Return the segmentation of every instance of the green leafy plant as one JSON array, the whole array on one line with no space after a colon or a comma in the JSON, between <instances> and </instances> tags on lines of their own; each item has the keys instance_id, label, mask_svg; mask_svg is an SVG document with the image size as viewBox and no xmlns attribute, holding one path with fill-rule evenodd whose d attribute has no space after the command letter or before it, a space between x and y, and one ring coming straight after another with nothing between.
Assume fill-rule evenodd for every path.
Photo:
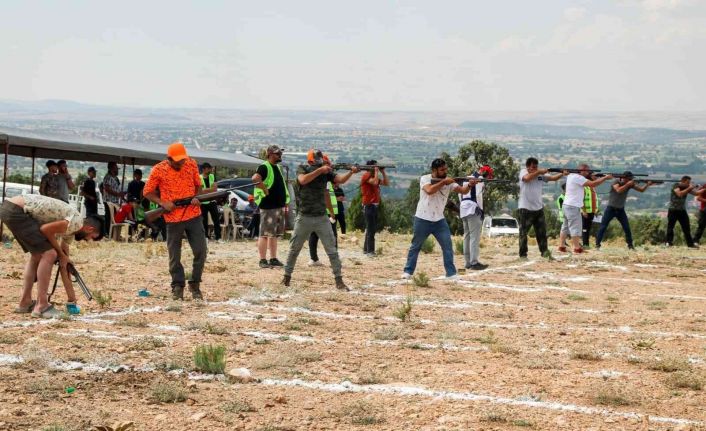
<instances>
[{"instance_id":1,"label":"green leafy plant","mask_svg":"<svg viewBox=\"0 0 706 431\"><path fill-rule=\"evenodd\" d=\"M220 345L201 345L196 348L194 352L194 364L196 369L204 373L221 374L225 371L225 354L226 350L224 346Z\"/></svg>"}]
</instances>

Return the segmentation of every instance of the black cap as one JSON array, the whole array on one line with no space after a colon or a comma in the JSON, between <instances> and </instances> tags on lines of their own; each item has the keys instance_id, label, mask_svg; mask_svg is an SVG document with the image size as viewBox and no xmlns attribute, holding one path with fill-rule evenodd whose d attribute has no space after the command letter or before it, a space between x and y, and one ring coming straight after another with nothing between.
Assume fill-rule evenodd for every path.
<instances>
[{"instance_id":1,"label":"black cap","mask_svg":"<svg viewBox=\"0 0 706 431\"><path fill-rule=\"evenodd\" d=\"M95 167L91 166L87 169L87 172L96 172L96 171Z\"/></svg>"},{"instance_id":2,"label":"black cap","mask_svg":"<svg viewBox=\"0 0 706 431\"><path fill-rule=\"evenodd\" d=\"M212 168L212 165L209 163L208 162L204 162L201 166L202 169L208 168Z\"/></svg>"},{"instance_id":3,"label":"black cap","mask_svg":"<svg viewBox=\"0 0 706 431\"><path fill-rule=\"evenodd\" d=\"M133 175L142 175L142 170L138 168L133 171Z\"/></svg>"},{"instance_id":4,"label":"black cap","mask_svg":"<svg viewBox=\"0 0 706 431\"><path fill-rule=\"evenodd\" d=\"M633 174L631 171L624 171L623 176L623 177L628 178L633 178L634 175Z\"/></svg>"},{"instance_id":5,"label":"black cap","mask_svg":"<svg viewBox=\"0 0 706 431\"><path fill-rule=\"evenodd\" d=\"M45 165L47 167L56 166L57 164L57 162L53 160L48 160Z\"/></svg>"}]
</instances>

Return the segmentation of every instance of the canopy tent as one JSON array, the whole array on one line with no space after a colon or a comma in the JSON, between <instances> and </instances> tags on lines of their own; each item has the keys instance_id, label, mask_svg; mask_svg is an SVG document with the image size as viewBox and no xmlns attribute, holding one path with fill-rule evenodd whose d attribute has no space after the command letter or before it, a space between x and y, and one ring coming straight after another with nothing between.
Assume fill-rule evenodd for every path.
<instances>
[{"instance_id":1,"label":"canopy tent","mask_svg":"<svg viewBox=\"0 0 706 431\"><path fill-rule=\"evenodd\" d=\"M88 143L81 143L7 134L0 134L0 149L7 155L13 155L37 158L59 159L104 162L114 161L123 164L151 165L166 158L167 145L150 145L131 143L110 143L99 141L92 141ZM244 169L253 169L263 162L255 157L239 153L230 153L192 149L188 149L189 155L199 163L207 162L214 166Z\"/></svg>"},{"instance_id":2,"label":"canopy tent","mask_svg":"<svg viewBox=\"0 0 706 431\"><path fill-rule=\"evenodd\" d=\"M60 159L99 162L108 162L113 161L123 165L151 165L165 159L167 151L167 145L150 145L130 143L111 143L100 141L92 141L88 143L81 143L9 134L0 134L0 149L4 154L4 163L2 193L2 199L5 200L5 187L8 170L8 155L32 157L32 175L34 179L34 159L39 158ZM194 159L200 164L207 162L215 167L224 167L240 169L254 169L263 162L259 159L245 154L189 149L189 156ZM0 222L0 237L3 230L3 224ZM123 185L125 181L125 169L123 169Z\"/></svg>"}]
</instances>

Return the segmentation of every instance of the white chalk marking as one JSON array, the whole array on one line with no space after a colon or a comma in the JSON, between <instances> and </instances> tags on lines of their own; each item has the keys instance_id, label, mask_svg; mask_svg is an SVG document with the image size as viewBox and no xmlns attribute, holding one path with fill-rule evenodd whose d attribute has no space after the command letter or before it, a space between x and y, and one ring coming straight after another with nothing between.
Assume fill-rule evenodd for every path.
<instances>
[{"instance_id":1,"label":"white chalk marking","mask_svg":"<svg viewBox=\"0 0 706 431\"><path fill-rule=\"evenodd\" d=\"M421 396L436 399L442 399L458 401L478 401L499 404L578 413L589 415L598 415L612 417L620 417L634 419L641 419L645 414L629 412L619 412L603 409L556 402L521 399L517 399L465 392L431 390L414 386L370 385L359 385L346 381L334 384L317 381L306 381L299 379L288 380L272 379L265 379L260 383L270 386L299 387L337 393L376 393L401 396ZM701 422L690 419L655 416L648 415L648 419L652 422L679 424L701 424Z\"/></svg>"}]
</instances>

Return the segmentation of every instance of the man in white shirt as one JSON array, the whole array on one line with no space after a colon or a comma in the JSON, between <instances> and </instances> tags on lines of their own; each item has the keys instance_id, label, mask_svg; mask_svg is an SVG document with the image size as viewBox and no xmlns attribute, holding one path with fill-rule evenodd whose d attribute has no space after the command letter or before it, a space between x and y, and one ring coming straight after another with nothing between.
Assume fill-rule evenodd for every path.
<instances>
[{"instance_id":1,"label":"man in white shirt","mask_svg":"<svg viewBox=\"0 0 706 431\"><path fill-rule=\"evenodd\" d=\"M447 178L447 165L443 159L435 159L431 165L432 173L420 177L420 195L414 219L413 230L413 236L402 278L410 278L415 271L418 255L424 242L429 235L433 235L441 247L445 272L447 279L457 279L457 272L453 260L453 249L449 227L444 217L444 210L450 193L454 192L465 194L478 182L472 179L469 184L464 186L459 186L453 178ZM432 185L432 179L442 180Z\"/></svg>"},{"instance_id":2,"label":"man in white shirt","mask_svg":"<svg viewBox=\"0 0 706 431\"><path fill-rule=\"evenodd\" d=\"M566 252L565 241L567 236L571 236L574 253L583 253L584 251L580 244L580 240L582 233L582 221L581 208L583 207L584 193L584 187L596 187L613 177L610 175L606 175L594 180L589 180L591 173L589 166L585 164L581 164L578 169L580 173L572 173L568 175L566 183L566 195L562 208L564 215L564 220L562 224L559 243L559 252Z\"/></svg>"},{"instance_id":3,"label":"man in white shirt","mask_svg":"<svg viewBox=\"0 0 706 431\"><path fill-rule=\"evenodd\" d=\"M554 175L547 175L548 170L543 168L538 168L538 159L531 157L526 160L526 167L520 171L519 178L519 199L518 203L520 231L519 234L519 252L520 258L527 258L528 248L528 233L530 228L534 228L535 235L540 252L544 256L549 256L546 232L546 224L544 216L544 208L542 196L543 192L543 183L550 181L556 181L563 177L563 173L558 173Z\"/></svg>"},{"instance_id":4,"label":"man in white shirt","mask_svg":"<svg viewBox=\"0 0 706 431\"><path fill-rule=\"evenodd\" d=\"M484 217L483 202L483 192L485 184L481 182L477 183L473 186L469 186L469 181L462 184L469 187L469 191L464 194L459 194L460 208L460 216L464 227L463 248L466 269L479 270L486 269L488 265L483 264L479 262L480 240L481 236L482 222ZM490 166L484 165L476 172L471 176L475 178L482 178L493 179L493 171Z\"/></svg>"}]
</instances>

